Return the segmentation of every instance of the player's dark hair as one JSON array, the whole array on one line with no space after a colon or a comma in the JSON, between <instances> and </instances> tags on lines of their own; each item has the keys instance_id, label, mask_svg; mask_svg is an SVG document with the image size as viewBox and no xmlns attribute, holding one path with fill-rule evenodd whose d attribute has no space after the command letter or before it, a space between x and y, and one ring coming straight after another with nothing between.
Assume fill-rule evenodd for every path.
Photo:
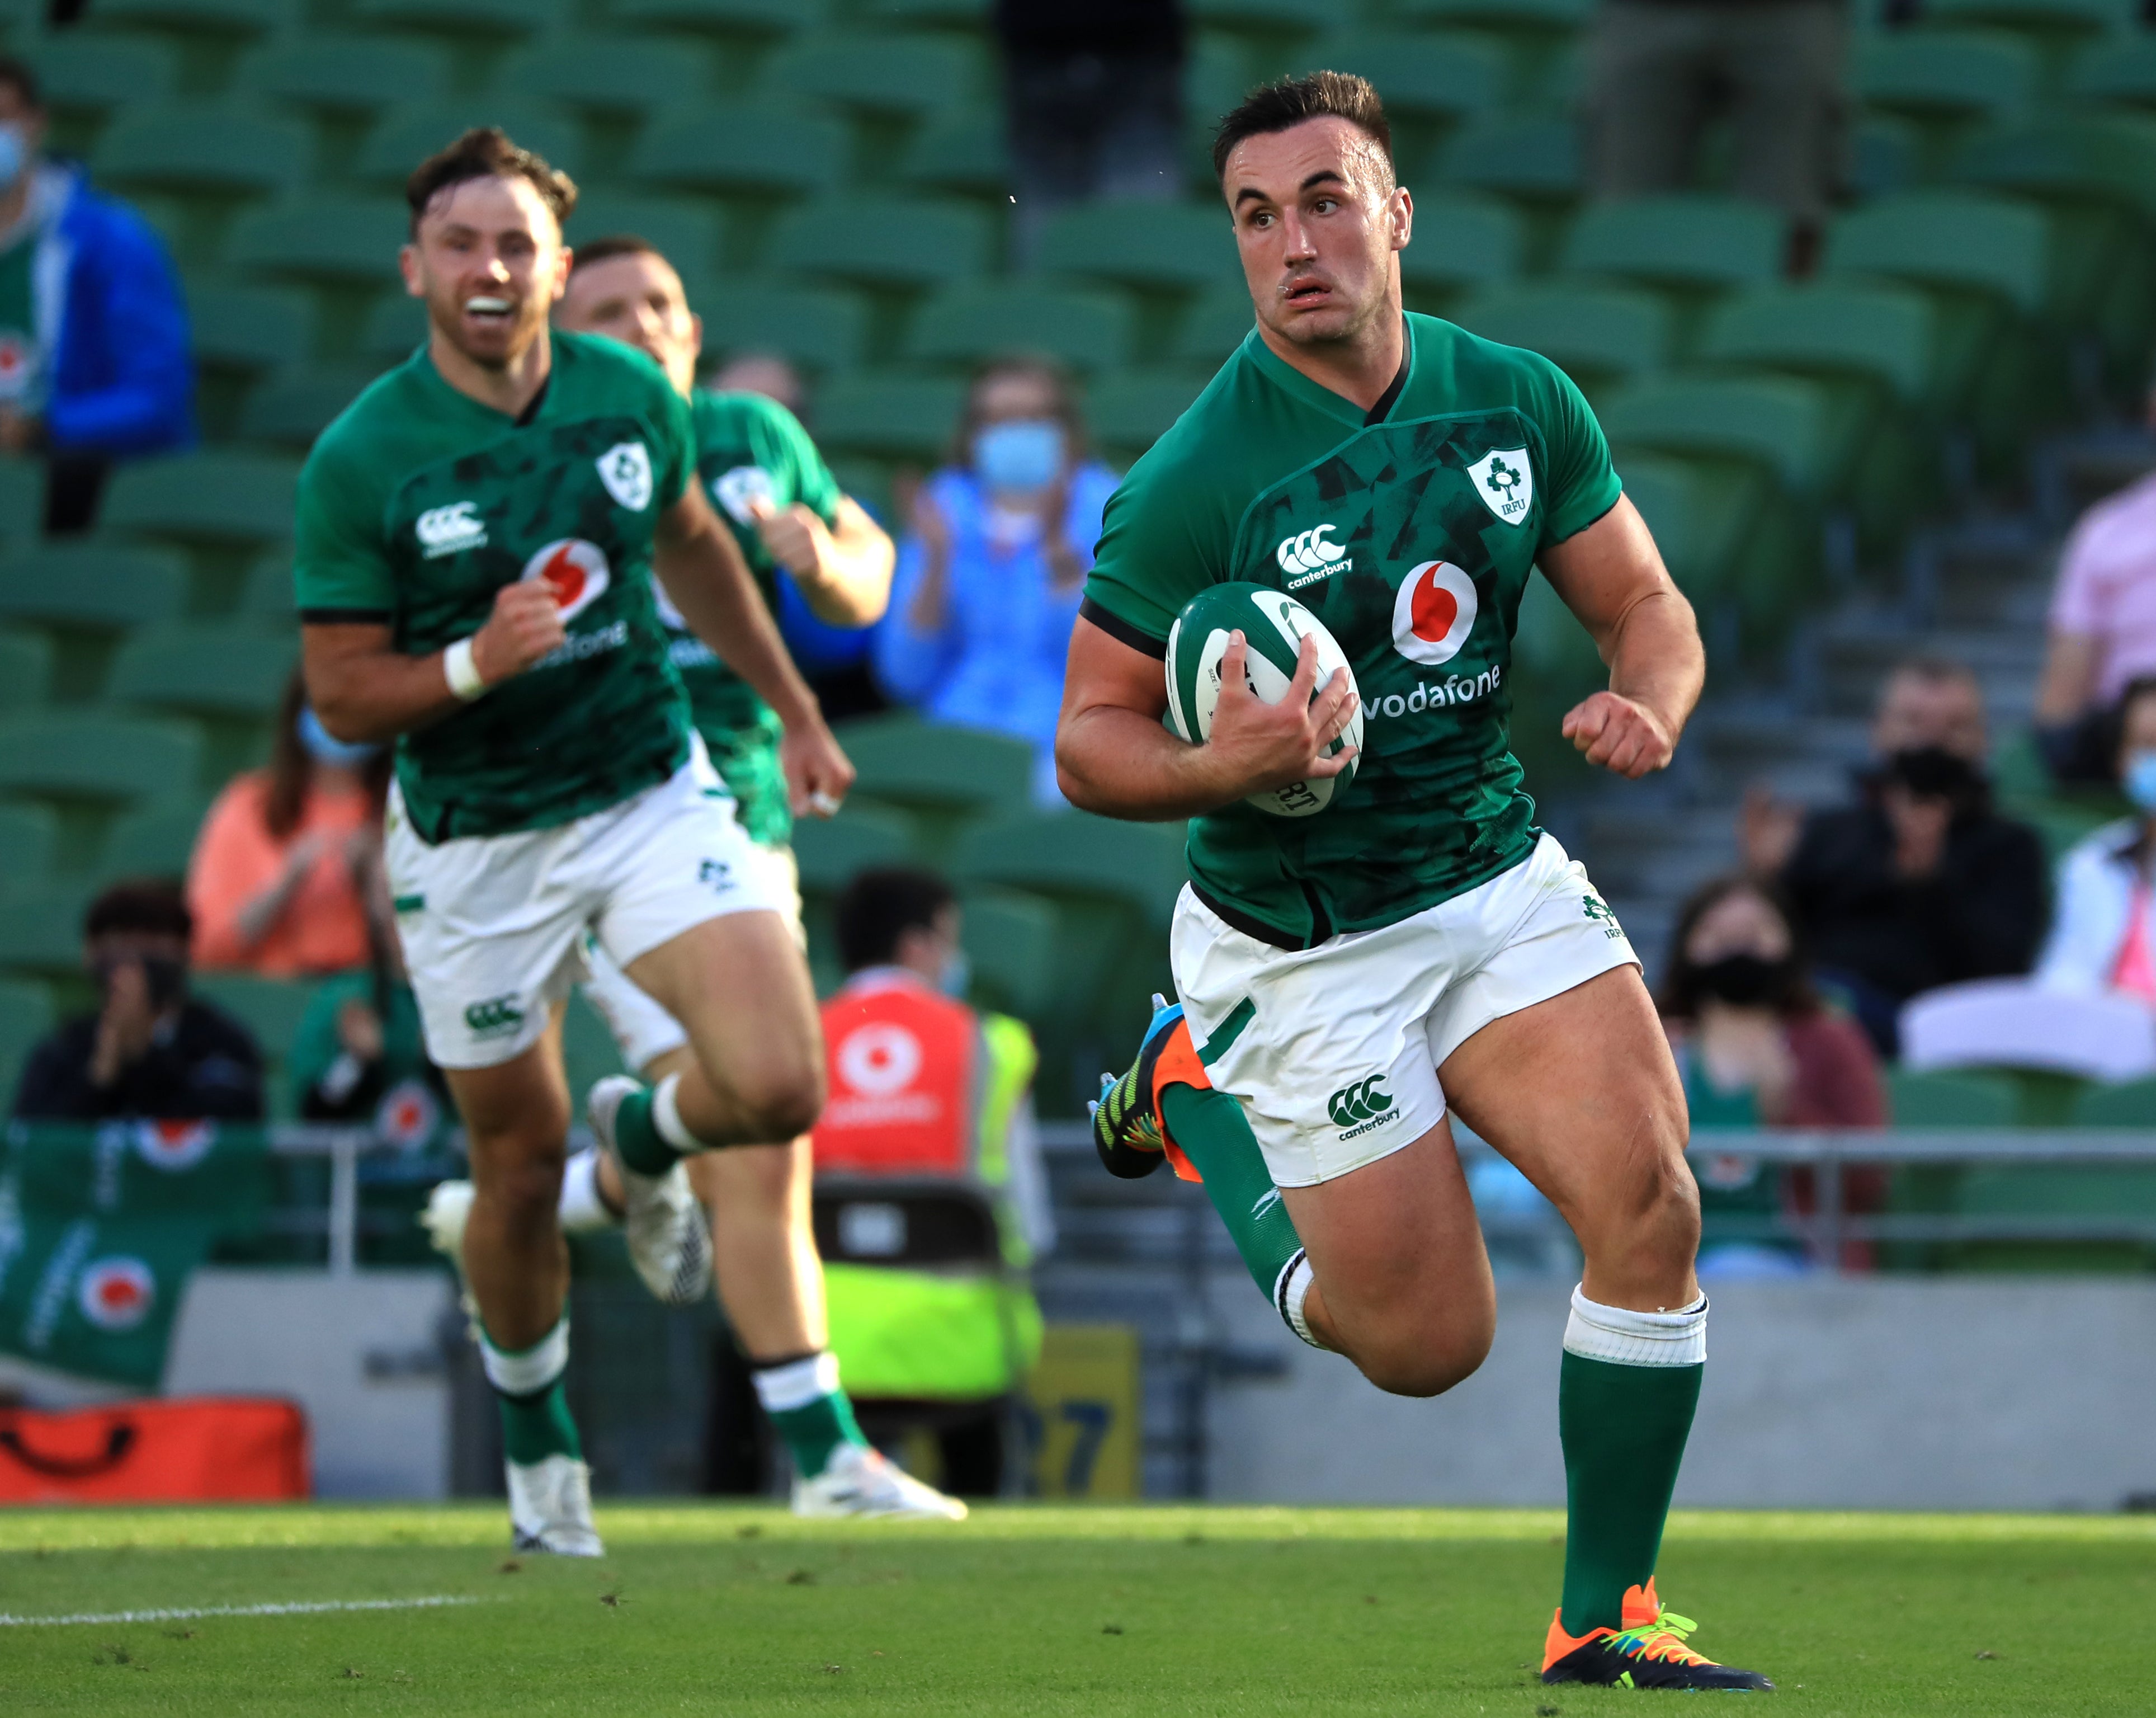
<instances>
[{"instance_id":1,"label":"player's dark hair","mask_svg":"<svg viewBox=\"0 0 2156 1718\"><path fill-rule=\"evenodd\" d=\"M94 899L86 913L83 933L89 940L115 932L167 935L189 940L194 923L178 882L153 879L134 879L113 883Z\"/></svg>"},{"instance_id":2,"label":"player's dark hair","mask_svg":"<svg viewBox=\"0 0 2156 1718\"><path fill-rule=\"evenodd\" d=\"M515 145L500 127L474 127L418 165L406 181L411 234L416 238L422 216L443 191L470 180L489 177L521 177L531 184L559 224L565 223L576 207L578 189L567 175L552 167L541 155Z\"/></svg>"},{"instance_id":3,"label":"player's dark hair","mask_svg":"<svg viewBox=\"0 0 2156 1718\"><path fill-rule=\"evenodd\" d=\"M42 112L44 105L38 80L34 71L28 63L13 55L0 54L0 85L13 90L23 106L33 111Z\"/></svg>"},{"instance_id":4,"label":"player's dark hair","mask_svg":"<svg viewBox=\"0 0 2156 1718\"><path fill-rule=\"evenodd\" d=\"M1332 116L1347 121L1374 142L1390 171L1393 157L1390 126L1378 91L1367 80L1354 75L1321 69L1300 78L1281 80L1251 90L1239 105L1219 121L1211 150L1216 180L1224 180L1226 162L1236 146L1249 136L1281 132L1312 119Z\"/></svg>"},{"instance_id":5,"label":"player's dark hair","mask_svg":"<svg viewBox=\"0 0 2156 1718\"><path fill-rule=\"evenodd\" d=\"M1659 1011L1666 1019L1692 1020L1707 992L1700 975L1702 970L1686 953L1694 931L1707 914L1723 901L1742 892L1760 897L1781 918L1790 936L1792 978L1774 1006L1786 1016L1818 1012L1822 1002L1811 981L1799 920L1779 886L1758 877L1732 873L1711 880L1697 889L1681 908L1673 929L1662 983L1656 999Z\"/></svg>"},{"instance_id":6,"label":"player's dark hair","mask_svg":"<svg viewBox=\"0 0 2156 1718\"><path fill-rule=\"evenodd\" d=\"M978 366L970 378L948 455L952 463L963 470L973 466L973 440L983 424L979 401L989 383L1014 374L1036 377L1046 382L1052 393L1051 414L1065 431L1066 460L1074 465L1085 455L1088 445L1085 424L1068 371L1053 357L1040 353L1014 352L993 356Z\"/></svg>"},{"instance_id":7,"label":"player's dark hair","mask_svg":"<svg viewBox=\"0 0 2156 1718\"><path fill-rule=\"evenodd\" d=\"M581 243L574 247L571 270L572 277L586 266L624 256L649 255L673 266L662 251L654 244L638 235L629 234L611 234Z\"/></svg>"},{"instance_id":8,"label":"player's dark hair","mask_svg":"<svg viewBox=\"0 0 2156 1718\"><path fill-rule=\"evenodd\" d=\"M835 910L835 928L842 965L850 973L892 962L903 936L909 931L932 929L939 915L953 904L955 898L948 882L934 872L915 867L876 867L856 874L841 894Z\"/></svg>"}]
</instances>

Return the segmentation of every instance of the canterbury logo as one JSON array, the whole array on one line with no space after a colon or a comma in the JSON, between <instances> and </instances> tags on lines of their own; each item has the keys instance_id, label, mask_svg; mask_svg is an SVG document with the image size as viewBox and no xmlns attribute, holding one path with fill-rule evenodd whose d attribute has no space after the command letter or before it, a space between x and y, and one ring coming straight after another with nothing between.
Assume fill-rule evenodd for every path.
<instances>
[{"instance_id":1,"label":"canterbury logo","mask_svg":"<svg viewBox=\"0 0 2156 1718\"><path fill-rule=\"evenodd\" d=\"M513 997L504 996L469 1005L463 1013L466 1025L474 1034L488 1035L512 1031L522 1024L525 1016L523 1010L517 1006Z\"/></svg>"},{"instance_id":2,"label":"canterbury logo","mask_svg":"<svg viewBox=\"0 0 2156 1718\"><path fill-rule=\"evenodd\" d=\"M1299 573L1312 573L1342 558L1345 553L1342 546L1327 539L1334 527L1328 522L1282 540L1276 549L1276 559L1282 572L1291 575Z\"/></svg>"},{"instance_id":3,"label":"canterbury logo","mask_svg":"<svg viewBox=\"0 0 2156 1718\"><path fill-rule=\"evenodd\" d=\"M1372 1120L1392 1109L1394 1100L1383 1088L1384 1077L1379 1074L1351 1084L1332 1093L1328 1101L1328 1111L1335 1124L1344 1129Z\"/></svg>"}]
</instances>

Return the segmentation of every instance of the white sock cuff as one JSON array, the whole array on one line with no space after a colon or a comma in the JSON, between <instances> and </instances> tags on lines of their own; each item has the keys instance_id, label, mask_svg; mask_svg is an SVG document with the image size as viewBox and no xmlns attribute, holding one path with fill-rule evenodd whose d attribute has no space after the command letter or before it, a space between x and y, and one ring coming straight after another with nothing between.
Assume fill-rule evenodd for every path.
<instances>
[{"instance_id":1,"label":"white sock cuff","mask_svg":"<svg viewBox=\"0 0 2156 1718\"><path fill-rule=\"evenodd\" d=\"M1304 1249L1299 1249L1281 1269L1274 1288L1275 1304L1290 1329L1305 1343L1323 1351L1326 1346L1312 1335L1305 1315L1306 1301L1315 1277Z\"/></svg>"},{"instance_id":2,"label":"white sock cuff","mask_svg":"<svg viewBox=\"0 0 2156 1718\"><path fill-rule=\"evenodd\" d=\"M1584 1357L1623 1365L1650 1366L1676 1366L1703 1364L1706 1357L1706 1329L1708 1302L1704 1292L1693 1304L1673 1312L1647 1312L1614 1308L1591 1301L1576 1286L1563 1341L1564 1350Z\"/></svg>"},{"instance_id":3,"label":"white sock cuff","mask_svg":"<svg viewBox=\"0 0 2156 1718\"><path fill-rule=\"evenodd\" d=\"M782 1365L754 1371L752 1374L760 1402L767 1412L776 1413L794 1411L838 1391L839 1386L839 1364L835 1355L827 1350Z\"/></svg>"},{"instance_id":4,"label":"white sock cuff","mask_svg":"<svg viewBox=\"0 0 2156 1718\"><path fill-rule=\"evenodd\" d=\"M520 1397L536 1394L553 1384L565 1371L569 1355L569 1325L566 1315L545 1336L531 1347L519 1350L503 1350L481 1330L480 1345L484 1371L491 1386L502 1394Z\"/></svg>"},{"instance_id":5,"label":"white sock cuff","mask_svg":"<svg viewBox=\"0 0 2156 1718\"><path fill-rule=\"evenodd\" d=\"M680 1076L677 1073L666 1075L653 1090L652 1119L654 1129L664 1142L682 1154L699 1153L708 1149L706 1143L695 1138L685 1126L679 1111L677 1095Z\"/></svg>"},{"instance_id":6,"label":"white sock cuff","mask_svg":"<svg viewBox=\"0 0 2156 1718\"><path fill-rule=\"evenodd\" d=\"M604 1201L596 1181L599 1155L597 1149L588 1149L572 1154L566 1163L558 1208L559 1222L565 1232L583 1232L619 1227L622 1219Z\"/></svg>"}]
</instances>

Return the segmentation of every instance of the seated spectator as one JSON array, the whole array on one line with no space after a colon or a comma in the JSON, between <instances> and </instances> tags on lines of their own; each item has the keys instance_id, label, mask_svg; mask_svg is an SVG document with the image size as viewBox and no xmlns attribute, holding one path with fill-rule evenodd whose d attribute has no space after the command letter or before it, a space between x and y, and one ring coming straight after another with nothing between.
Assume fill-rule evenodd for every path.
<instances>
[{"instance_id":1,"label":"seated spectator","mask_svg":"<svg viewBox=\"0 0 2156 1718\"><path fill-rule=\"evenodd\" d=\"M2120 738L2115 759L2116 776L2138 814L2092 832L2066 853L2058 868L2052 931L2037 966L2037 981L2044 988L2082 993L2119 991L2156 1006L2156 897L2152 897L2152 877L2156 877L2156 675L2136 679L2126 687L2119 707Z\"/></svg>"},{"instance_id":2,"label":"seated spectator","mask_svg":"<svg viewBox=\"0 0 2156 1718\"><path fill-rule=\"evenodd\" d=\"M1738 194L1778 208L1790 220L1787 271L1801 276L1813 266L1830 205L1840 193L1849 108L1845 84L1849 27L1844 9L1833 0L1604 0L1588 41L1584 165L1596 196L1614 199L1696 188L1713 120L1727 118L1732 147L1731 188Z\"/></svg>"},{"instance_id":3,"label":"seated spectator","mask_svg":"<svg viewBox=\"0 0 2156 1718\"><path fill-rule=\"evenodd\" d=\"M1981 692L1973 671L1960 663L1922 656L1905 660L1887 675L1872 727L1873 764L1858 776L1851 803L1803 815L1755 794L1745 805L1743 841L1748 867L1756 876L1775 878L1789 902L1824 989L1846 1000L1883 1055L1897 1053L1895 1014L1907 998L1946 983L2027 973L2043 933L2046 914L2046 862L2035 832L1994 810L1984 764L1987 743Z\"/></svg>"},{"instance_id":4,"label":"seated spectator","mask_svg":"<svg viewBox=\"0 0 2156 1718\"><path fill-rule=\"evenodd\" d=\"M0 455L42 454L48 464L45 531L57 535L90 529L112 461L182 446L192 440L192 373L187 320L177 278L160 239L133 210L90 189L79 172L42 158L46 118L35 74L21 60L0 55Z\"/></svg>"},{"instance_id":5,"label":"seated spectator","mask_svg":"<svg viewBox=\"0 0 2156 1718\"><path fill-rule=\"evenodd\" d=\"M2079 522L2062 552L2049 617L2049 640L2034 710L2038 741L2051 774L2062 784L2110 785L2118 748L2118 705L2129 682L2156 673L2156 473L2090 507Z\"/></svg>"},{"instance_id":6,"label":"seated spectator","mask_svg":"<svg viewBox=\"0 0 2156 1718\"><path fill-rule=\"evenodd\" d=\"M1863 1128L1885 1125L1887 1110L1876 1057L1864 1031L1854 1021L1824 1005L1814 988L1788 913L1767 885L1738 876L1712 882L1696 892L1680 912L1659 1004L1681 1071L1693 1128ZM1777 1177L1756 1159L1714 1155L1709 1140L1698 1155L1702 1212L1772 1216L1787 1205L1803 1215L1815 1208L1813 1178L1808 1167ZM1846 1210L1876 1210L1883 1201L1886 1180L1880 1171L1851 1170L1843 1178ZM1769 1239L1767 1251L1791 1250Z\"/></svg>"},{"instance_id":7,"label":"seated spectator","mask_svg":"<svg viewBox=\"0 0 2156 1718\"><path fill-rule=\"evenodd\" d=\"M188 953L193 924L184 899L172 884L147 882L116 883L94 900L85 919L85 963L97 981L100 1000L97 1012L64 1023L31 1051L18 1085L13 1114L26 1120L93 1121L113 1118L259 1121L264 1114L260 1054L244 1027L187 993Z\"/></svg>"},{"instance_id":8,"label":"seated spectator","mask_svg":"<svg viewBox=\"0 0 2156 1718\"><path fill-rule=\"evenodd\" d=\"M987 1191L998 1209L1006 1260L1019 1266L1054 1244L1054 1231L1029 1091L1037 1055L1029 1030L1013 1018L976 1012L951 993L963 983L959 908L947 884L930 872L897 868L865 872L850 883L837 907L837 939L848 978L821 1016L831 1062L831 1097L811 1136L817 1174L955 1180ZM949 1281L932 1273L834 1263L827 1268L832 1345L871 1438L886 1437L921 1403L936 1404L946 1488L963 1495L994 1495L1002 1487L1004 1405L1038 1347L1039 1311L1029 1294L1013 1299L1002 1283L985 1278L970 1301L955 1302Z\"/></svg>"},{"instance_id":9,"label":"seated spectator","mask_svg":"<svg viewBox=\"0 0 2156 1718\"><path fill-rule=\"evenodd\" d=\"M239 969L276 977L320 975L367 965L371 955L367 917L360 887L365 860L377 849L390 757L382 747L344 743L328 734L305 702L303 682L295 670L284 695L270 767L236 777L218 796L205 820L191 859L186 890L196 923L195 964L206 969Z\"/></svg>"},{"instance_id":10,"label":"seated spectator","mask_svg":"<svg viewBox=\"0 0 2156 1718\"><path fill-rule=\"evenodd\" d=\"M886 692L938 721L1004 731L1034 744L1038 796L1059 804L1052 755L1068 646L1115 474L1086 455L1081 417L1060 373L1045 362L1016 357L992 363L974 379L956 437L952 462L924 483L911 507L911 533L901 546L889 615L876 637L876 666Z\"/></svg>"}]
</instances>

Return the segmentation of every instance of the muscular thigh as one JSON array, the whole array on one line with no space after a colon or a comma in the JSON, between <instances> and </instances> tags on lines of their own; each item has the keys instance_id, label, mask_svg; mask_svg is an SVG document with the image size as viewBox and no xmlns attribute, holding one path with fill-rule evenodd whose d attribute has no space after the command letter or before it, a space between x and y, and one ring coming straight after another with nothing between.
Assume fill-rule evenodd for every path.
<instances>
[{"instance_id":1,"label":"muscular thigh","mask_svg":"<svg viewBox=\"0 0 2156 1718\"><path fill-rule=\"evenodd\" d=\"M628 963L628 975L683 1026L699 1064L712 1077L732 1088L759 1083L737 1076L809 1069L820 1077L822 1051L820 1026L807 966L785 919L777 911L753 911L705 919Z\"/></svg>"},{"instance_id":2,"label":"muscular thigh","mask_svg":"<svg viewBox=\"0 0 2156 1718\"><path fill-rule=\"evenodd\" d=\"M485 1068L445 1068L444 1076L465 1129L475 1178L484 1179L490 1170L544 1157L558 1158L564 1149L570 1117L569 1097L561 1047L560 1009L557 1006L536 1042L511 1059Z\"/></svg>"}]
</instances>

